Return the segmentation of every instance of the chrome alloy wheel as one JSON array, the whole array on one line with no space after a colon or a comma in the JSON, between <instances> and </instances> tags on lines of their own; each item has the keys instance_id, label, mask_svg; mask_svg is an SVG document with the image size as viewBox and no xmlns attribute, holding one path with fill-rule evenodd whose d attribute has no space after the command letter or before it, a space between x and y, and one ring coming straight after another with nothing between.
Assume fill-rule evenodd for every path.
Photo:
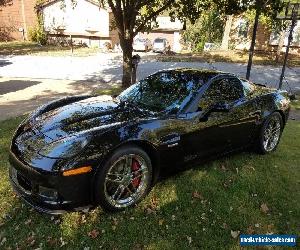
<instances>
[{"instance_id":1,"label":"chrome alloy wheel","mask_svg":"<svg viewBox=\"0 0 300 250\"><path fill-rule=\"evenodd\" d=\"M104 186L104 192L106 200L113 206L118 208L122 208L127 207L136 202L144 193L146 189L150 183L150 178L147 165L145 160L141 156L134 154L130 154L121 157L116 160L108 170L105 177Z\"/></svg>"},{"instance_id":2,"label":"chrome alloy wheel","mask_svg":"<svg viewBox=\"0 0 300 250\"><path fill-rule=\"evenodd\" d=\"M279 117L275 116L273 116L269 121L269 122L265 129L263 136L263 146L266 151L269 152L273 150L274 150L277 145L278 144L281 132L281 123Z\"/></svg>"}]
</instances>

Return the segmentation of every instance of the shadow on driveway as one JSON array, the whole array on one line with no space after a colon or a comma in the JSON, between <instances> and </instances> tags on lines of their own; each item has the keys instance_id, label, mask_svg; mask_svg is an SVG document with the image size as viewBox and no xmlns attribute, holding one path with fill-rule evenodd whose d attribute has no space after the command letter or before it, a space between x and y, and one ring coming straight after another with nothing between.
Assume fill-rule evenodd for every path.
<instances>
[{"instance_id":1,"label":"shadow on driveway","mask_svg":"<svg viewBox=\"0 0 300 250\"><path fill-rule=\"evenodd\" d=\"M0 60L0 67L3 67L11 64L13 63L7 60Z\"/></svg>"},{"instance_id":2,"label":"shadow on driveway","mask_svg":"<svg viewBox=\"0 0 300 250\"><path fill-rule=\"evenodd\" d=\"M34 85L36 85L40 83L40 81L16 80L7 80L9 81L0 82L0 95L6 94L11 92L15 92L16 91L26 89L24 88L30 87Z\"/></svg>"}]
</instances>

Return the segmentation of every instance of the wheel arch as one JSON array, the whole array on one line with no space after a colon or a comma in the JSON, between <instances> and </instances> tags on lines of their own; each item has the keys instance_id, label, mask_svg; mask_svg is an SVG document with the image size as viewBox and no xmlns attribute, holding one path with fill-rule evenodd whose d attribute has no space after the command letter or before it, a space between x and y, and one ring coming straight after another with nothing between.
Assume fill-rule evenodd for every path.
<instances>
[{"instance_id":1,"label":"wheel arch","mask_svg":"<svg viewBox=\"0 0 300 250\"><path fill-rule=\"evenodd\" d=\"M147 153L151 161L152 165L153 176L152 179L152 184L156 183L158 179L160 171L160 159L158 151L155 146L151 143L147 141L143 140L130 140L119 144L111 149L107 155L102 159L98 167L97 167L96 171L97 173L101 165L105 163L112 155L115 151L122 147L127 146L133 146L141 148L141 149Z\"/></svg>"},{"instance_id":2,"label":"wheel arch","mask_svg":"<svg viewBox=\"0 0 300 250\"><path fill-rule=\"evenodd\" d=\"M283 111L281 110L276 110L272 113L277 112L281 115L283 123L283 128L285 126L287 121L286 122L286 117Z\"/></svg>"}]
</instances>

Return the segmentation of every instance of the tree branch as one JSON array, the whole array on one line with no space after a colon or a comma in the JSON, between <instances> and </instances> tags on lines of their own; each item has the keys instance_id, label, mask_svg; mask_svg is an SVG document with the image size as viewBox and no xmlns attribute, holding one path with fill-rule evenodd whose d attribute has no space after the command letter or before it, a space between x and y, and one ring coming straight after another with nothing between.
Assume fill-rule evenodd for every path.
<instances>
[{"instance_id":1,"label":"tree branch","mask_svg":"<svg viewBox=\"0 0 300 250\"><path fill-rule=\"evenodd\" d=\"M171 4L175 2L175 0L169 0L165 5L160 8L149 15L149 16L144 19L143 23L140 24L136 29L134 33L134 36L139 32L143 30L146 25L148 21L152 20L153 18L157 16L162 12L168 8Z\"/></svg>"}]
</instances>

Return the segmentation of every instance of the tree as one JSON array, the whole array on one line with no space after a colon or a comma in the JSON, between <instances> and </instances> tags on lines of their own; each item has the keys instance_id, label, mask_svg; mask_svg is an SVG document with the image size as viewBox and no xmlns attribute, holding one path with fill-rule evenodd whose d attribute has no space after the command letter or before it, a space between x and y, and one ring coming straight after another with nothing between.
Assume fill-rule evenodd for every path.
<instances>
[{"instance_id":1,"label":"tree","mask_svg":"<svg viewBox=\"0 0 300 250\"><path fill-rule=\"evenodd\" d=\"M131 85L132 73L132 57L133 47L132 45L134 37L140 32L150 30L158 15L165 11L169 11L170 16L174 17L176 14L182 19L186 18L193 21L198 18L200 12L209 0L202 1L184 0L99 0L102 7L109 6L114 16L114 24L118 32L121 47L123 51L123 71L122 86L125 88Z\"/></svg>"},{"instance_id":2,"label":"tree","mask_svg":"<svg viewBox=\"0 0 300 250\"><path fill-rule=\"evenodd\" d=\"M249 9L255 9L255 16L253 30L250 48L249 51L249 58L247 68L246 79L250 80L249 79L252 66L252 62L253 58L255 45L256 41L256 37L259 19L261 15L262 14L263 14L272 18L275 19L277 12L279 12L283 7L284 6L281 0L257 0L250 3L249 4Z\"/></svg>"},{"instance_id":3,"label":"tree","mask_svg":"<svg viewBox=\"0 0 300 250\"><path fill-rule=\"evenodd\" d=\"M0 8L2 6L6 6L8 4L12 2L12 0L0 0Z\"/></svg>"},{"instance_id":4,"label":"tree","mask_svg":"<svg viewBox=\"0 0 300 250\"><path fill-rule=\"evenodd\" d=\"M224 15L217 10L214 5L211 11L203 13L193 25L192 24L188 25L186 30L183 35L183 38L186 43L190 44L193 51L202 51L206 42L213 43L221 43L223 33L224 29Z\"/></svg>"}]
</instances>

